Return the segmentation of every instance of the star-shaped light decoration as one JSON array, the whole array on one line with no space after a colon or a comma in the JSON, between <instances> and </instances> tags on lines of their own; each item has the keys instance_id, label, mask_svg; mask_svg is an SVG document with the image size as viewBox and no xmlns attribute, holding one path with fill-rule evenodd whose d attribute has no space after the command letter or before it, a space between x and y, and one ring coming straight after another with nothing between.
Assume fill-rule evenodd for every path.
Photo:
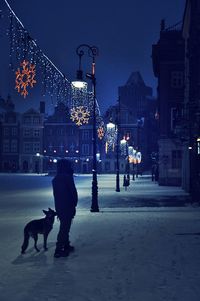
<instances>
[{"instance_id":1,"label":"star-shaped light decoration","mask_svg":"<svg viewBox=\"0 0 200 301\"><path fill-rule=\"evenodd\" d=\"M35 77L36 73L35 69L35 65L28 62L29 61L24 60L20 65L22 66L22 69L18 68L16 72L16 78L15 83L16 81L16 87L15 87L22 96L24 96L24 99L28 94L27 87L29 86L32 88L36 82Z\"/></svg>"},{"instance_id":2,"label":"star-shaped light decoration","mask_svg":"<svg viewBox=\"0 0 200 301\"><path fill-rule=\"evenodd\" d=\"M98 137L101 141L104 136L104 129L101 125L97 130L98 136Z\"/></svg>"},{"instance_id":3,"label":"star-shaped light decoration","mask_svg":"<svg viewBox=\"0 0 200 301\"><path fill-rule=\"evenodd\" d=\"M70 119L74 122L76 123L76 125L80 126L84 124L87 124L89 120L90 114L90 113L86 107L82 106L77 106L79 107L73 108L71 110L71 115Z\"/></svg>"}]
</instances>

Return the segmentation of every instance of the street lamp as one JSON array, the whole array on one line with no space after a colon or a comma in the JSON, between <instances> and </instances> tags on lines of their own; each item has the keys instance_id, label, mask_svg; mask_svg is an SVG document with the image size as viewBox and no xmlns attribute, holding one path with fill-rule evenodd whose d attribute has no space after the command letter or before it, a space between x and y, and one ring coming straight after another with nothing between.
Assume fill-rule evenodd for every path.
<instances>
[{"instance_id":1,"label":"street lamp","mask_svg":"<svg viewBox=\"0 0 200 301\"><path fill-rule=\"evenodd\" d=\"M108 150L108 148L112 147L113 152L114 150L114 146L116 143L116 160L117 158L116 167L116 192L120 192L119 179L119 136L118 129L117 125L111 122L109 122L106 126L106 137L107 141L106 142L106 153Z\"/></svg>"},{"instance_id":2,"label":"street lamp","mask_svg":"<svg viewBox=\"0 0 200 301\"><path fill-rule=\"evenodd\" d=\"M130 170L129 159L128 144L129 136L126 137L125 135L122 140L120 142L121 146L124 151L124 152L126 159L126 164L125 171L127 174L128 181L130 181Z\"/></svg>"},{"instance_id":3,"label":"street lamp","mask_svg":"<svg viewBox=\"0 0 200 301\"><path fill-rule=\"evenodd\" d=\"M72 85L77 88L83 88L86 83L84 82L83 77L83 73L81 65L81 61L82 57L85 53L84 50L87 49L88 57L89 55L92 59L92 68L91 73L86 73L86 77L90 79L92 83L93 96L92 119L93 123L92 132L93 157L93 161L92 172L93 176L92 183L92 197L91 212L99 212L98 199L98 192L97 171L97 159L96 155L97 151L97 143L96 122L96 87L95 66L95 58L98 54L98 48L94 46L90 46L86 44L82 44L77 47L76 52L76 53L79 57L79 69L77 72L77 81L72 81Z\"/></svg>"},{"instance_id":4,"label":"street lamp","mask_svg":"<svg viewBox=\"0 0 200 301\"><path fill-rule=\"evenodd\" d=\"M118 104L118 105L116 109L116 117L117 133L116 150L116 192L120 192L120 175L119 177L120 171L119 157L120 141L120 99L119 97Z\"/></svg>"}]
</instances>

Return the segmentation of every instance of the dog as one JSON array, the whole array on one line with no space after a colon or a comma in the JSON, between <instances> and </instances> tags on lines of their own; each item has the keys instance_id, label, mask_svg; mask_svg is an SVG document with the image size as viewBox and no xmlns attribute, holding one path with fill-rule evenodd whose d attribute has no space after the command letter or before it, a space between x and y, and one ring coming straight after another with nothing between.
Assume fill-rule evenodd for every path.
<instances>
[{"instance_id":1,"label":"dog","mask_svg":"<svg viewBox=\"0 0 200 301\"><path fill-rule=\"evenodd\" d=\"M37 252L39 252L40 251L37 246L38 234L43 234L44 242L43 246L45 251L48 249L47 246L47 239L49 234L53 227L54 221L57 214L55 211L48 207L48 211L44 210L43 211L45 215L45 217L41 219L35 220L33 220L26 224L25 228L24 229L24 240L21 249L21 254L24 254L29 244L29 240L31 236L34 240L34 246Z\"/></svg>"}]
</instances>

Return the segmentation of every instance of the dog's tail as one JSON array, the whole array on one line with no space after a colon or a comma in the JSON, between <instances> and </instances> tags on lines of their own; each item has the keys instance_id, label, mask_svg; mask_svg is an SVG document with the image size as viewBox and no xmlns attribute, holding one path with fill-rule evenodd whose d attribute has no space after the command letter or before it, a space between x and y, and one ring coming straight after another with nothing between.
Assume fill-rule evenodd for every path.
<instances>
[{"instance_id":1,"label":"dog's tail","mask_svg":"<svg viewBox=\"0 0 200 301\"><path fill-rule=\"evenodd\" d=\"M21 249L21 254L24 254L26 249L27 249L29 242L29 240L30 236L26 227L24 229L24 239Z\"/></svg>"}]
</instances>

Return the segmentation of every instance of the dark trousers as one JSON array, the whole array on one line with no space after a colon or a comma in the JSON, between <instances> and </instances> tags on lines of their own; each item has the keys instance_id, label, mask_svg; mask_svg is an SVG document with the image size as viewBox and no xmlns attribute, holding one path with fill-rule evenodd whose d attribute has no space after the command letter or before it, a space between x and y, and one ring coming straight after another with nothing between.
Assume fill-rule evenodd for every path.
<instances>
[{"instance_id":1,"label":"dark trousers","mask_svg":"<svg viewBox=\"0 0 200 301\"><path fill-rule=\"evenodd\" d=\"M57 236L57 240L56 247L59 249L61 249L68 246L70 242L69 241L69 236L70 228L72 223L72 219L74 218L67 216L69 217L61 218L59 216L60 222L60 228Z\"/></svg>"}]
</instances>

